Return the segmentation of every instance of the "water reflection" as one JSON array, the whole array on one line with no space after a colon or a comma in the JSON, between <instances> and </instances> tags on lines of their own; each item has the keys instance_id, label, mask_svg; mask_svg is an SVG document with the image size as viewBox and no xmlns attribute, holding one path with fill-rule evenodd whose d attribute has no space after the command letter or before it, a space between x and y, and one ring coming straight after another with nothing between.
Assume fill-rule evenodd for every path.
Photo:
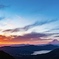
<instances>
[{"instance_id":1,"label":"water reflection","mask_svg":"<svg viewBox=\"0 0 59 59\"><path fill-rule=\"evenodd\" d=\"M40 51L36 51L32 54L31 55L43 54L50 52L52 50L42 50Z\"/></svg>"}]
</instances>

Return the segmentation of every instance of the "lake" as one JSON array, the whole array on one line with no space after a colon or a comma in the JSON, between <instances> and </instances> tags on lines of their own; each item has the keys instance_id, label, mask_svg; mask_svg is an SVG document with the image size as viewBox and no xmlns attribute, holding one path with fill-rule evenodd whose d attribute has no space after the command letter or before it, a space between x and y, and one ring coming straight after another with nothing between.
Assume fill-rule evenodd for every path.
<instances>
[{"instance_id":1,"label":"lake","mask_svg":"<svg viewBox=\"0 0 59 59\"><path fill-rule=\"evenodd\" d=\"M43 50L39 51L33 51L35 52L30 55L32 55L43 54L50 52L52 50Z\"/></svg>"}]
</instances>

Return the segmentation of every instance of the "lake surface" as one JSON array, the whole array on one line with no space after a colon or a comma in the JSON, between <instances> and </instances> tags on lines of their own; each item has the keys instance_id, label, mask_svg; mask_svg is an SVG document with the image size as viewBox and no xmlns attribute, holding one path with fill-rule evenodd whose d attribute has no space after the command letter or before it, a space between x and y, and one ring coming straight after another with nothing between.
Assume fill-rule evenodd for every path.
<instances>
[{"instance_id":1,"label":"lake surface","mask_svg":"<svg viewBox=\"0 0 59 59\"><path fill-rule=\"evenodd\" d=\"M50 52L52 50L42 50L40 51L36 51L32 54L31 55L43 54Z\"/></svg>"}]
</instances>

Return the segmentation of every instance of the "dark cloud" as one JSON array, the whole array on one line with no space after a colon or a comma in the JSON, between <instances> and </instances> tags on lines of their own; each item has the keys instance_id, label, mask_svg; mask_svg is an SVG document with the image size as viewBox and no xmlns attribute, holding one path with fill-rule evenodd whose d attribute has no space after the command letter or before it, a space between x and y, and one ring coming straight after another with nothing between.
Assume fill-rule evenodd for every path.
<instances>
[{"instance_id":1,"label":"dark cloud","mask_svg":"<svg viewBox=\"0 0 59 59\"><path fill-rule=\"evenodd\" d=\"M49 39L44 39L45 36L46 37L47 37L51 34L40 33L32 32L33 33L26 34L22 36L16 36L18 35L12 36L7 36L9 37L0 35L0 39L3 41L8 42L23 42L32 41L30 42L34 41L45 40L52 40L48 38ZM42 38L43 36L43 38L42 40L41 36ZM6 39L6 40L5 41L5 39Z\"/></svg>"},{"instance_id":2,"label":"dark cloud","mask_svg":"<svg viewBox=\"0 0 59 59\"><path fill-rule=\"evenodd\" d=\"M52 20L48 20L39 22L40 21L38 21L33 24L25 26L26 27L21 28L9 29L2 31L5 32L15 32L22 31L26 31L36 26L40 26L48 23L50 23L58 20L56 19Z\"/></svg>"},{"instance_id":3,"label":"dark cloud","mask_svg":"<svg viewBox=\"0 0 59 59\"><path fill-rule=\"evenodd\" d=\"M14 29L9 29L2 31L5 32L17 32L22 30L24 28L16 28Z\"/></svg>"},{"instance_id":4,"label":"dark cloud","mask_svg":"<svg viewBox=\"0 0 59 59\"><path fill-rule=\"evenodd\" d=\"M22 37L29 38L36 38L48 36L48 34L39 33L33 32L34 33L27 34Z\"/></svg>"},{"instance_id":5,"label":"dark cloud","mask_svg":"<svg viewBox=\"0 0 59 59\"><path fill-rule=\"evenodd\" d=\"M30 33L22 36L15 36L17 35L13 36L6 36L0 35L0 42L9 43L17 43L21 44L19 43L23 44L21 43L25 44L23 43L27 44L29 43L32 44L30 43L34 44L36 41L39 45L40 42L42 42L46 43L46 40L53 40L51 38L49 39L50 38L47 39L43 37L47 37L51 34L48 34L44 33L46 34L42 33ZM44 38L41 38L42 37Z\"/></svg>"},{"instance_id":6,"label":"dark cloud","mask_svg":"<svg viewBox=\"0 0 59 59\"><path fill-rule=\"evenodd\" d=\"M16 36L11 40L18 41L27 41L34 40L32 41L39 40L48 40L46 39L41 39L41 37L45 37L49 36L49 34L37 33L28 33L30 34L26 34L23 36Z\"/></svg>"}]
</instances>

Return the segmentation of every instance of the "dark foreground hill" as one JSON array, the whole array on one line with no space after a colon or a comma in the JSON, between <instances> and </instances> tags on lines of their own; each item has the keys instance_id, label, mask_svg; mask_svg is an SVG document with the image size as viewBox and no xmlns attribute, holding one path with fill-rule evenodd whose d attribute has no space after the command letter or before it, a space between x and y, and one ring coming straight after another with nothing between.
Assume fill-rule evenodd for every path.
<instances>
[{"instance_id":1,"label":"dark foreground hill","mask_svg":"<svg viewBox=\"0 0 59 59\"><path fill-rule=\"evenodd\" d=\"M0 59L14 59L12 56L2 51L0 51Z\"/></svg>"},{"instance_id":2,"label":"dark foreground hill","mask_svg":"<svg viewBox=\"0 0 59 59\"><path fill-rule=\"evenodd\" d=\"M18 57L15 58L18 59L59 59L59 48L57 49L56 49L50 52L45 54L35 55L21 55Z\"/></svg>"}]
</instances>

